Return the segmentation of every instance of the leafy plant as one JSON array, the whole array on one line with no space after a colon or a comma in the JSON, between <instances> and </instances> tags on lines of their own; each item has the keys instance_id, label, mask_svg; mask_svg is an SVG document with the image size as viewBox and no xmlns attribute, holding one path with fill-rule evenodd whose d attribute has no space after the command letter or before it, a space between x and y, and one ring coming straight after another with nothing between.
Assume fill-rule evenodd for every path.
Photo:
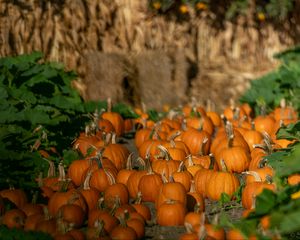
<instances>
[{"instance_id":1,"label":"leafy plant","mask_svg":"<svg viewBox=\"0 0 300 240\"><path fill-rule=\"evenodd\" d=\"M49 240L53 239L51 236L45 233L41 232L32 231L24 232L24 230L18 229L9 229L6 227L2 225L0 227L0 239L13 240L37 240L35 239L44 240Z\"/></svg>"},{"instance_id":2,"label":"leafy plant","mask_svg":"<svg viewBox=\"0 0 300 240\"><path fill-rule=\"evenodd\" d=\"M34 179L39 171L45 171L47 164L36 150L40 148L48 150L55 148L57 152L57 157L63 158L71 155L65 155L62 149L67 149L78 132L84 127L84 123L89 119L86 114L86 106L78 93L71 86L71 81L76 78L75 72L66 72L61 64L52 62L48 63L42 62L42 54L39 52L35 52L29 55L23 55L15 57L8 57L0 59L0 99L1 103L0 107L1 111L0 120L0 188L8 187L7 181L13 185L26 188L34 186Z\"/></svg>"},{"instance_id":3,"label":"leafy plant","mask_svg":"<svg viewBox=\"0 0 300 240\"><path fill-rule=\"evenodd\" d=\"M295 48L281 53L274 56L282 62L281 66L276 70L256 80L251 81L251 86L240 99L241 102L247 102L254 108L256 113L258 113L260 109L261 105L266 105L268 111L273 109L280 104L281 99L284 98L298 110L300 109L300 47L295 47Z\"/></svg>"}]
</instances>

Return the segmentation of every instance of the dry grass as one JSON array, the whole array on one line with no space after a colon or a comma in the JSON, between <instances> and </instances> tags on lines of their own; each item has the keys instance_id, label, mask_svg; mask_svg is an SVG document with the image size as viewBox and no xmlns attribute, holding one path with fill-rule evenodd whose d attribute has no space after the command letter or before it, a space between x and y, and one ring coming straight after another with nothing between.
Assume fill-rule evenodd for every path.
<instances>
[{"instance_id":1,"label":"dry grass","mask_svg":"<svg viewBox=\"0 0 300 240\"><path fill-rule=\"evenodd\" d=\"M167 20L162 16L152 16L147 9L147 0L80 0L48 1L28 0L10 1L0 0L0 56L14 55L39 50L45 53L46 59L64 62L68 69L75 69L84 83L91 74L86 56L94 52L111 53L124 56L130 55L127 60L132 62L140 54L151 50L158 50L168 55L173 63L170 77L179 90L186 79L186 60L204 70L226 62L226 66L233 65L235 69L239 68L241 72L259 72L265 70L265 65L269 69L275 65L272 59L272 54L295 44L293 38L284 32L276 31L272 25L266 24L258 29L246 23L246 18L239 18L236 24L227 22L223 31L213 28L211 22L214 17L212 13L204 13L198 17L190 10L189 21L178 22L171 19ZM119 77L126 75L126 67L120 70ZM186 91L179 92L180 98L184 99ZM141 97L137 97L133 102L139 101ZM102 92L97 92L103 97ZM206 74L202 71L201 76ZM190 89L189 94L194 92ZM129 64L130 67L136 67Z\"/></svg>"}]
</instances>

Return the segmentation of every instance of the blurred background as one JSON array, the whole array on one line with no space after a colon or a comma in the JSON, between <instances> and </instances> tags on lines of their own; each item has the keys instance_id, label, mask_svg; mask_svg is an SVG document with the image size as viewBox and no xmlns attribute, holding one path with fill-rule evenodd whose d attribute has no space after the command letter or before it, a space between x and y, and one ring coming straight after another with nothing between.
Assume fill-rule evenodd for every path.
<instances>
[{"instance_id":1,"label":"blurred background","mask_svg":"<svg viewBox=\"0 0 300 240\"><path fill-rule=\"evenodd\" d=\"M278 64L272 55L297 44L300 40L300 1L290 0L157 0L0 0L0 57L41 51L47 60L63 62L67 69L76 71L79 75L74 84L85 100L102 100L111 97L113 102L122 102L137 106L143 103L150 108L160 108L164 105L173 106L186 103L193 97L202 104L209 98L220 110L232 100L238 99L248 86L250 81L276 68Z\"/></svg>"}]
</instances>

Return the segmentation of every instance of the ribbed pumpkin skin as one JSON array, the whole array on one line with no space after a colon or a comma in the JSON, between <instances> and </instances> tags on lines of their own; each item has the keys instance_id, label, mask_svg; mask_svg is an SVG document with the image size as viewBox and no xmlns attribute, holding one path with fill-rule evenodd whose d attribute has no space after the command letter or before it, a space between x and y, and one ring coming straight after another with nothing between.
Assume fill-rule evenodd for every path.
<instances>
[{"instance_id":1,"label":"ribbed pumpkin skin","mask_svg":"<svg viewBox=\"0 0 300 240\"><path fill-rule=\"evenodd\" d=\"M210 180L210 179L214 174L217 171L206 169L201 169L196 173L194 177L195 185L196 192L203 195L203 196L207 196L207 184Z\"/></svg>"},{"instance_id":2,"label":"ribbed pumpkin skin","mask_svg":"<svg viewBox=\"0 0 300 240\"><path fill-rule=\"evenodd\" d=\"M223 192L229 195L230 196L237 190L240 185L238 178L234 175L230 173L226 172L215 172L211 177L207 184L206 189L207 195L210 199L215 200L219 200Z\"/></svg>"},{"instance_id":3,"label":"ribbed pumpkin skin","mask_svg":"<svg viewBox=\"0 0 300 240\"><path fill-rule=\"evenodd\" d=\"M182 203L178 202L172 202L170 203L166 202L161 205L160 206L157 211L157 223L161 226L176 226L183 225L186 211L185 207Z\"/></svg>"},{"instance_id":4,"label":"ribbed pumpkin skin","mask_svg":"<svg viewBox=\"0 0 300 240\"><path fill-rule=\"evenodd\" d=\"M143 176L142 176L139 182L138 188L139 190L142 194L142 201L149 202L155 202L156 199L158 195L160 187L164 184L163 183L161 176L155 173L149 173Z\"/></svg>"},{"instance_id":5,"label":"ribbed pumpkin skin","mask_svg":"<svg viewBox=\"0 0 300 240\"><path fill-rule=\"evenodd\" d=\"M221 159L223 159L229 172L233 172L240 173L248 169L250 161L250 157L249 152L242 147L238 146L234 147L231 147L223 149L216 157L217 163L220 170L222 168L220 162Z\"/></svg>"}]
</instances>

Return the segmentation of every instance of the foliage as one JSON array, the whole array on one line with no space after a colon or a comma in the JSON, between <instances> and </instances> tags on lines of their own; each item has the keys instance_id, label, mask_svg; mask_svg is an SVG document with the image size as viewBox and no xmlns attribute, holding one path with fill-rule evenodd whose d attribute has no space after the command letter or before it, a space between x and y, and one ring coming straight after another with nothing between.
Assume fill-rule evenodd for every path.
<instances>
[{"instance_id":1,"label":"foliage","mask_svg":"<svg viewBox=\"0 0 300 240\"><path fill-rule=\"evenodd\" d=\"M47 234L42 232L30 231L24 232L24 230L22 229L9 229L3 225L1 225L0 228L0 239L13 240L37 240L35 239L44 240L49 240L54 239L49 235Z\"/></svg>"},{"instance_id":2,"label":"foliage","mask_svg":"<svg viewBox=\"0 0 300 240\"><path fill-rule=\"evenodd\" d=\"M276 70L256 80L251 81L251 86L249 90L240 98L241 102L248 102L255 110L257 114L261 105L265 105L269 108L266 110L271 110L280 104L281 99L284 98L294 106L298 111L300 107L300 47L296 47L294 48L276 55L275 54L275 58L279 59L282 63L280 67Z\"/></svg>"},{"instance_id":3,"label":"foliage","mask_svg":"<svg viewBox=\"0 0 300 240\"><path fill-rule=\"evenodd\" d=\"M268 0L264 1L242 0L229 0L222 4L218 1L210 0L149 0L149 7L154 11L159 14L166 14L172 12L175 14L188 14L189 9L182 7L185 6L191 8L197 12L205 11L209 10L213 12L217 15L219 14L224 16L226 20L234 20L237 16L242 15L246 15L250 11L252 11L253 17L260 21L264 21L267 19L278 21L282 21L287 19L289 15L293 10L295 0Z\"/></svg>"},{"instance_id":4,"label":"foliage","mask_svg":"<svg viewBox=\"0 0 300 240\"><path fill-rule=\"evenodd\" d=\"M14 57L8 57L0 59L0 99L1 103L0 107L1 111L0 120L0 188L8 187L7 180L11 184L22 188L33 187L35 184L34 180L40 171L45 172L48 167L47 162L43 160L37 150L42 149L49 151L55 147L55 156L52 160L57 162L63 160L67 166L74 159L79 157L77 153L69 149L72 142L79 132L83 130L86 122L90 120L88 113L95 111L95 109L106 109L107 105L106 101L100 102L84 102L79 94L71 85L76 76L74 72L66 72L62 64L51 62L46 63L42 61L42 54L39 52L35 52L29 55L22 55ZM120 112L124 117L137 117L130 107L123 104L116 104L113 110Z\"/></svg>"}]
</instances>

